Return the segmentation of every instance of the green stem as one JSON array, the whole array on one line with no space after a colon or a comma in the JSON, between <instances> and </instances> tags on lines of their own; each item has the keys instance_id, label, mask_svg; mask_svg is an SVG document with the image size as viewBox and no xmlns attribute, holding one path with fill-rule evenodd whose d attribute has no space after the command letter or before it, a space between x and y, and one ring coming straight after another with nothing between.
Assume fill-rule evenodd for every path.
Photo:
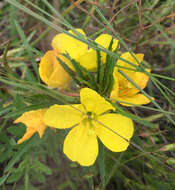
<instances>
[{"instance_id":1,"label":"green stem","mask_svg":"<svg viewBox=\"0 0 175 190\"><path fill-rule=\"evenodd\" d=\"M100 141L99 146L99 154L98 161L100 173L101 183L102 181L102 186L101 190L104 190L105 186L105 176L106 178L105 169L104 154L104 147L102 143Z\"/></svg>"}]
</instances>

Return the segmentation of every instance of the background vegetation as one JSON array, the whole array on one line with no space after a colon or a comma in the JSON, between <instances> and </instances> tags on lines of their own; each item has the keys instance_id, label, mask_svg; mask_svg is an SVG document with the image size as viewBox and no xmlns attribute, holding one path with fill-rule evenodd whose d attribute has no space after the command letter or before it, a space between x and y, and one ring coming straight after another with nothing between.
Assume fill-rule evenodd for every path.
<instances>
[{"instance_id":1,"label":"background vegetation","mask_svg":"<svg viewBox=\"0 0 175 190\"><path fill-rule=\"evenodd\" d=\"M174 140L175 132L175 69L175 11L175 0L112 0L76 0L30 0L7 0L0 2L0 120L0 190L44 190L48 189L59 190L74 190L78 189L91 190L126 190L143 190L147 189L154 190L162 189L171 190L175 189L175 144ZM65 136L64 132L59 131L59 135L53 130L47 130L42 140L36 133L29 141L17 146L17 140L25 133L25 126L21 124L16 125L12 122L24 112L29 110L47 107L52 104L60 102L61 98L59 93L40 85L40 79L38 73L38 64L41 57L47 50L51 49L50 43L53 36L59 32L63 32L71 28L83 28L92 40L100 33L109 33L118 38L121 45L121 51L131 51L145 54L144 60L151 68L151 73L149 84L146 90L156 100L147 106L139 106L128 110L135 115L135 134L131 141L138 146L130 146L126 152L118 153L113 153L105 149L103 159L99 159L93 167L81 167L77 164L70 161L62 154L62 143ZM71 98L66 100L71 104Z\"/></svg>"}]
</instances>

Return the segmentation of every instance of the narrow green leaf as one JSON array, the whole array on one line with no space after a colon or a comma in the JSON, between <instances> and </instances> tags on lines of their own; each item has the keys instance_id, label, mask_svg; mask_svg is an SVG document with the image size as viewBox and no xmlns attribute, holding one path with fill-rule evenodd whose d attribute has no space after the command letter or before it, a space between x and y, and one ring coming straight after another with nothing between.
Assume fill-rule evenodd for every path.
<instances>
[{"instance_id":1,"label":"narrow green leaf","mask_svg":"<svg viewBox=\"0 0 175 190\"><path fill-rule=\"evenodd\" d=\"M7 173L7 174L1 177L0 180L0 186L3 185L6 180L10 174L11 173Z\"/></svg>"},{"instance_id":2,"label":"narrow green leaf","mask_svg":"<svg viewBox=\"0 0 175 190\"><path fill-rule=\"evenodd\" d=\"M29 56L33 56L33 51L31 47L28 43L26 38L24 32L20 26L17 20L14 21L14 22L18 33L24 44L24 48L25 48L29 55Z\"/></svg>"},{"instance_id":3,"label":"narrow green leaf","mask_svg":"<svg viewBox=\"0 0 175 190\"><path fill-rule=\"evenodd\" d=\"M26 165L24 179L24 184L25 190L30 190L29 187L29 165Z\"/></svg>"},{"instance_id":4,"label":"narrow green leaf","mask_svg":"<svg viewBox=\"0 0 175 190\"><path fill-rule=\"evenodd\" d=\"M104 190L105 184L106 184L105 180L106 176L105 165L105 160L104 162L105 157L104 152L104 146L101 142L100 140L99 145L99 151L98 160L99 166L100 176L102 184L102 190Z\"/></svg>"},{"instance_id":5,"label":"narrow green leaf","mask_svg":"<svg viewBox=\"0 0 175 190\"><path fill-rule=\"evenodd\" d=\"M63 54L72 64L76 72L76 75L78 75L74 78L78 79L82 86L84 86L84 85L92 89L96 90L97 88L97 84L96 84L94 75L91 74L87 69L83 67L77 62L73 59L67 54Z\"/></svg>"},{"instance_id":6,"label":"narrow green leaf","mask_svg":"<svg viewBox=\"0 0 175 190\"><path fill-rule=\"evenodd\" d=\"M7 181L7 183L11 183L18 182L19 181L23 174L23 172L16 172L12 173L9 177Z\"/></svg>"},{"instance_id":7,"label":"narrow green leaf","mask_svg":"<svg viewBox=\"0 0 175 190\"><path fill-rule=\"evenodd\" d=\"M87 179L91 190L95 190L94 185L93 178L91 177Z\"/></svg>"},{"instance_id":8,"label":"narrow green leaf","mask_svg":"<svg viewBox=\"0 0 175 190\"><path fill-rule=\"evenodd\" d=\"M103 75L102 71L101 70L101 64L102 66L101 59L101 55L99 50L96 50L97 58L97 83L99 83L101 76L102 75Z\"/></svg>"},{"instance_id":9,"label":"narrow green leaf","mask_svg":"<svg viewBox=\"0 0 175 190\"><path fill-rule=\"evenodd\" d=\"M4 171L5 173L9 171L14 165L17 161L18 162L22 155L26 152L27 152L30 147L34 145L32 141L29 141L28 144L25 144L24 147L16 152L13 157L9 162L5 168Z\"/></svg>"},{"instance_id":10,"label":"narrow green leaf","mask_svg":"<svg viewBox=\"0 0 175 190\"><path fill-rule=\"evenodd\" d=\"M7 113L12 109L13 105L8 105L8 106L0 108L0 116L2 116L2 115Z\"/></svg>"}]
</instances>

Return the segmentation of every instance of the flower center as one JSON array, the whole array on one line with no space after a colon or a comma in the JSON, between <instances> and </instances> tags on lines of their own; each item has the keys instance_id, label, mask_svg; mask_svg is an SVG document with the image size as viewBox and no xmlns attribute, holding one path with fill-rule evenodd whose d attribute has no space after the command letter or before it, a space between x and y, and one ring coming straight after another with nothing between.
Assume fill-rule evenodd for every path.
<instances>
[{"instance_id":1,"label":"flower center","mask_svg":"<svg viewBox=\"0 0 175 190\"><path fill-rule=\"evenodd\" d=\"M85 126L89 127L90 131L93 132L95 128L93 122L94 124L94 120L97 120L97 114L96 114L92 112L87 112L82 121Z\"/></svg>"}]
</instances>

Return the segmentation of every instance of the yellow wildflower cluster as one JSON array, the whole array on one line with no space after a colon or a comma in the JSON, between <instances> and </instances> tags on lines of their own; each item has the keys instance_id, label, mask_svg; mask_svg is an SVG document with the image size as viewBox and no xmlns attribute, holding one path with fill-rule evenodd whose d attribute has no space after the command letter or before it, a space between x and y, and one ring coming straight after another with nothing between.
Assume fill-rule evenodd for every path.
<instances>
[{"instance_id":1,"label":"yellow wildflower cluster","mask_svg":"<svg viewBox=\"0 0 175 190\"><path fill-rule=\"evenodd\" d=\"M27 127L26 134L17 142L19 144L30 138L34 133L38 132L41 138L46 128L46 126L61 129L72 128L66 137L64 143L63 150L67 157L83 166L89 166L94 163L98 154L98 145L97 136L103 144L112 151L117 152L125 151L129 145L129 141L133 135L134 129L132 120L122 115L114 113L115 109L110 102L109 102L95 91L89 88L82 88L80 91L80 104L64 105L54 105L47 109L43 109L26 112L23 115L16 119L14 123L23 122ZM64 89L69 88L71 79L71 77L64 69L59 62L59 60L64 61L74 72L75 70L70 61L62 53L68 53L70 57L78 62L83 67L90 71L97 72L97 52L86 44L74 38L63 33L60 33L53 38L52 43L53 50L48 51L42 58L39 67L39 73L42 80L45 83L49 86L55 88ZM139 90L125 78L122 74L118 72L118 68L128 76L139 88L143 89L146 87L149 77L145 74L141 72L137 72L135 69L143 59L144 54L134 54L132 55L128 52L122 54L120 58L116 62L116 66L113 73L114 81L113 87L109 96L113 102L115 100L125 106L140 105L150 103L149 99L139 92ZM95 40L99 47L108 49L112 39L112 36L107 34L103 34L98 37ZM68 31L75 36L79 34L86 38L85 33L80 29L76 29L76 32ZM118 46L118 40L113 39L112 50L115 50ZM102 61L105 65L106 53L100 52ZM131 63L130 66L127 62Z\"/></svg>"}]
</instances>

